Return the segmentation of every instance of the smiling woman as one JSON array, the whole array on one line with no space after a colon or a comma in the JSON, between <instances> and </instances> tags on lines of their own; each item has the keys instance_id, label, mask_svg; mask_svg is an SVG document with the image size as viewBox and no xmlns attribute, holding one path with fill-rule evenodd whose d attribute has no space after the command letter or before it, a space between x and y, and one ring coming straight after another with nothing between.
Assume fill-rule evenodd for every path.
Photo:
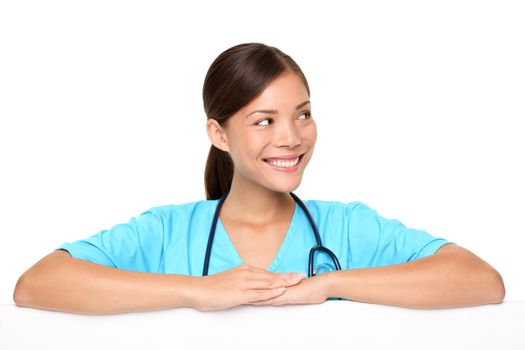
<instances>
[{"instance_id":1,"label":"smiling woman","mask_svg":"<svg viewBox=\"0 0 525 350\"><path fill-rule=\"evenodd\" d=\"M226 212L233 198L238 197L239 192L250 193L255 190L276 195L283 199L283 204L293 204L292 198L287 194L299 186L305 169L312 155L317 137L316 125L311 113L308 90L298 74L289 69L282 72L251 101L221 123L212 118L207 119L208 132L213 144L209 157L215 156L214 147L231 158L234 165L231 183L217 191L211 188L214 182L210 181L207 187L212 192L222 193L231 190L225 205ZM272 213L287 209L276 207L271 200L266 207L256 207L252 212L258 219L267 215L270 222ZM216 178L211 172L207 174L206 180ZM245 210L251 208L245 203L239 202ZM249 188L243 189L248 183L252 184ZM258 184L257 188L253 186L254 182ZM208 199L217 199L209 195ZM261 120L261 114L266 116ZM268 193L268 188L274 191ZM273 109L265 108L269 106Z\"/></svg>"},{"instance_id":2,"label":"smiling woman","mask_svg":"<svg viewBox=\"0 0 525 350\"><path fill-rule=\"evenodd\" d=\"M86 239L64 244L34 265L19 278L14 295L16 305L71 312L98 314L181 307L192 307L202 310L222 309L244 304L267 305L322 303L329 298L335 298L420 308L453 307L502 302L505 294L504 284L499 273L476 255L446 240L419 229L407 228L398 220L386 219L362 202L345 203L308 200L303 203L292 191L299 187L305 170L314 153L317 133L307 80L296 62L277 48L258 43L248 43L235 46L221 53L211 65L204 81L203 96L207 130L211 145L205 171L206 200L154 207L129 221L100 232Z\"/></svg>"}]
</instances>

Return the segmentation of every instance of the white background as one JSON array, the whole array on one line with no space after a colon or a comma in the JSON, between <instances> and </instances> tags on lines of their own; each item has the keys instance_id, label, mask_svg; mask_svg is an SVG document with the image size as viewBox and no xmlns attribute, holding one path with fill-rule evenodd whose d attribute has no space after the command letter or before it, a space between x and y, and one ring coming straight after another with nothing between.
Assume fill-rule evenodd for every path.
<instances>
[{"instance_id":1,"label":"white background","mask_svg":"<svg viewBox=\"0 0 525 350\"><path fill-rule=\"evenodd\" d=\"M12 291L20 273L64 242L83 238L135 216L153 206L204 199L203 171L210 143L206 134L201 94L204 75L216 56L231 46L245 42L262 42L279 48L297 61L309 80L313 112L319 132L315 154L296 193L303 199L363 201L382 215L448 239L476 253L499 270L505 280L508 300L525 300L523 269L525 170L523 165L525 101L525 10L521 1L374 1L358 2L276 1L247 2L220 1L182 2L177 1L0 1L0 304L12 303Z\"/></svg>"},{"instance_id":2,"label":"white background","mask_svg":"<svg viewBox=\"0 0 525 350\"><path fill-rule=\"evenodd\" d=\"M432 310L418 310L355 302L328 301L318 305L288 305L281 307L265 307L245 306L206 313L184 308L142 313L132 313L97 317L44 311L7 305L0 305L0 348L11 350L24 349L82 350L105 349L164 349L168 348L213 349L302 349L417 350L469 349L484 350L523 350L525 343L525 303L517 301L494 305L486 305L475 307Z\"/></svg>"}]
</instances>

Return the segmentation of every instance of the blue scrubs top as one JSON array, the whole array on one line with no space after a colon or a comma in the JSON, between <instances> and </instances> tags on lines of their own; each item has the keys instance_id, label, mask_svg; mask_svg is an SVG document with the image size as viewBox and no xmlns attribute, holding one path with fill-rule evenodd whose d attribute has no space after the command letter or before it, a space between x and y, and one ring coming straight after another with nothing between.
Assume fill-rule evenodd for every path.
<instances>
[{"instance_id":1,"label":"blue scrubs top","mask_svg":"<svg viewBox=\"0 0 525 350\"><path fill-rule=\"evenodd\" d=\"M185 204L154 207L133 218L127 223L118 224L110 229L101 231L86 239L64 244L57 249L67 250L73 257L124 270L201 276L211 223L219 200L203 200ZM400 221L379 216L376 211L359 201L348 203L330 201L304 200L318 228L323 244L335 253L343 269L365 268L403 263L431 255L448 241L442 238L437 238L422 230L407 228ZM273 272L308 272L308 252L317 243L308 219L297 202L292 220L278 253L267 269ZM243 263L219 218L208 268L211 275L234 267ZM319 268L319 273L335 269L329 257L323 253L316 253L314 268Z\"/></svg>"}]
</instances>

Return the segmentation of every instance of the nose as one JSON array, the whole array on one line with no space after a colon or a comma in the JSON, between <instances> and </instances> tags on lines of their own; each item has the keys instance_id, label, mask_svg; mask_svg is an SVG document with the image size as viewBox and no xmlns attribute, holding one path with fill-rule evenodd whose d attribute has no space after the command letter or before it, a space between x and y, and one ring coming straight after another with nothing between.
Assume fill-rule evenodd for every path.
<instances>
[{"instance_id":1,"label":"nose","mask_svg":"<svg viewBox=\"0 0 525 350\"><path fill-rule=\"evenodd\" d=\"M284 147L293 148L301 144L301 136L300 132L298 128L293 121L284 121L277 130L276 141L276 145L279 147Z\"/></svg>"}]
</instances>

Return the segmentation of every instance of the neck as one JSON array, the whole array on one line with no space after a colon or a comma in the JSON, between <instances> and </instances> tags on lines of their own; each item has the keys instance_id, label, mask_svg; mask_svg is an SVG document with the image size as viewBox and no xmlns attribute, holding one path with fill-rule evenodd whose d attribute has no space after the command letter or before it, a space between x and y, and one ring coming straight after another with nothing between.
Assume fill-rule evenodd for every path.
<instances>
[{"instance_id":1,"label":"neck","mask_svg":"<svg viewBox=\"0 0 525 350\"><path fill-rule=\"evenodd\" d=\"M295 201L288 192L278 192L253 183L249 184L236 180L234 175L230 191L224 203L222 211L228 217L239 221L248 222L255 225L262 225L280 220L289 218L289 213L295 209Z\"/></svg>"}]
</instances>

